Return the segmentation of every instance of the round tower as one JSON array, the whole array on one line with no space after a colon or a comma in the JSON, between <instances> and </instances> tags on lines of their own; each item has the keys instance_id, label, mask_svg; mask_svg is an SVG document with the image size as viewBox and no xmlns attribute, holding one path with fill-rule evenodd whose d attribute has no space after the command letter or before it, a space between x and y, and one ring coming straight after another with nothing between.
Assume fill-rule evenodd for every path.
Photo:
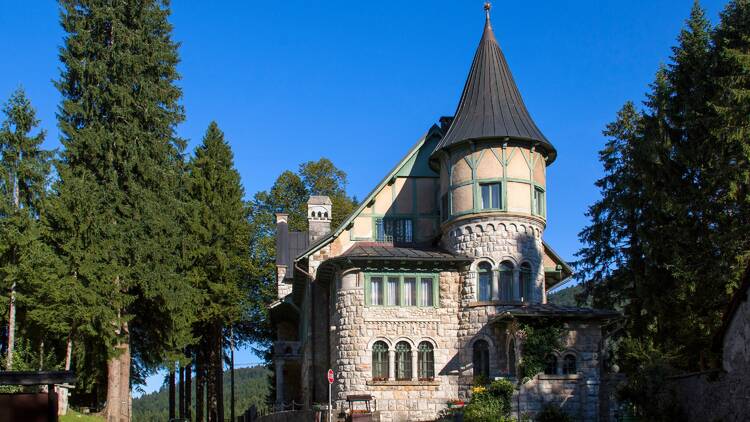
<instances>
[{"instance_id":1,"label":"round tower","mask_svg":"<svg viewBox=\"0 0 750 422\"><path fill-rule=\"evenodd\" d=\"M442 246L451 252L476 258L467 279L468 296L475 301L540 303L544 301L544 275L542 234L546 224L546 167L556 159L556 150L535 124L527 110L502 52L494 36L487 7L487 16L483 34L477 50L453 121L431 156L431 164L440 174Z\"/></svg>"}]
</instances>

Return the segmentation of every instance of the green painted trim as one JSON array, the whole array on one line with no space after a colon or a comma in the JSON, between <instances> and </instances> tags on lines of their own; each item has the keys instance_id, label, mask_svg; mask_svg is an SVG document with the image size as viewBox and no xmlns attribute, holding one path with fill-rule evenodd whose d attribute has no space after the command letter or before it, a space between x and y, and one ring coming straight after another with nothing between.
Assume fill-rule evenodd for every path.
<instances>
[{"instance_id":1,"label":"green painted trim","mask_svg":"<svg viewBox=\"0 0 750 422\"><path fill-rule=\"evenodd\" d=\"M417 308L439 308L439 273L402 272L396 271L380 271L378 272L371 272L365 273L365 281L364 285L365 291L365 306L381 308L394 308L398 307ZM394 306L392 305L378 305L372 304L371 293L371 278L380 276L387 285L388 278L399 277L399 304ZM404 278L415 278L416 282L416 306L408 305L404 305ZM421 278L432 278L432 290L433 296L432 300L433 306L424 306L420 305L420 299L422 295Z\"/></svg>"},{"instance_id":2,"label":"green painted trim","mask_svg":"<svg viewBox=\"0 0 750 422\"><path fill-rule=\"evenodd\" d=\"M296 257L295 261L305 258L314 253L340 235L352 221L364 211L368 205L387 184L393 176L397 174L407 163L409 159L417 154L425 143L436 135L440 129L434 124L415 144L407 153L379 184L366 196L359 206L341 225L319 241L310 246Z\"/></svg>"}]
</instances>

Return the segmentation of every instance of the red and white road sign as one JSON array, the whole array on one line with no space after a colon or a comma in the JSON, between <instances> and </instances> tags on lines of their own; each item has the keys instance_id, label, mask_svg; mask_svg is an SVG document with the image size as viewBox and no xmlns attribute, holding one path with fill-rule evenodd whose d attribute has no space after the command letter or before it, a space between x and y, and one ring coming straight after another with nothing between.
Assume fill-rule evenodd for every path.
<instances>
[{"instance_id":1,"label":"red and white road sign","mask_svg":"<svg viewBox=\"0 0 750 422\"><path fill-rule=\"evenodd\" d=\"M331 369L329 369L327 373L327 379L330 385L331 384L334 382L334 371Z\"/></svg>"}]
</instances>

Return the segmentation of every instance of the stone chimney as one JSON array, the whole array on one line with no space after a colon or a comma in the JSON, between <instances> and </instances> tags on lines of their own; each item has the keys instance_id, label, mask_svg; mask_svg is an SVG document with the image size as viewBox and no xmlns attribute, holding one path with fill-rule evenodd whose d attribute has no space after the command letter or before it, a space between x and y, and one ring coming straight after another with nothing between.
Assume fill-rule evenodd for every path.
<instances>
[{"instance_id":1,"label":"stone chimney","mask_svg":"<svg viewBox=\"0 0 750 422\"><path fill-rule=\"evenodd\" d=\"M332 202L328 196L311 196L308 201L308 208L307 212L308 218L308 223L309 239L311 244L321 238L330 233L331 229L332 207Z\"/></svg>"},{"instance_id":2,"label":"stone chimney","mask_svg":"<svg viewBox=\"0 0 750 422\"><path fill-rule=\"evenodd\" d=\"M277 290L278 298L283 298L292 292L292 284L285 281L288 271L291 276L291 268L289 268L291 264L290 249L290 244L288 224L288 214L282 213L275 214L277 227L276 238L276 257L277 279Z\"/></svg>"}]
</instances>

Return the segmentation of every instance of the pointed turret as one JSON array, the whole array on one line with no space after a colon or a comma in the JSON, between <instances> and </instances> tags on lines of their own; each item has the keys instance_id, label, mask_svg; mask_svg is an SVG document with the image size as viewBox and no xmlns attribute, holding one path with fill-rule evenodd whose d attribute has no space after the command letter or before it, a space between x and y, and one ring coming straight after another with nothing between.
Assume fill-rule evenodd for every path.
<instances>
[{"instance_id":1,"label":"pointed turret","mask_svg":"<svg viewBox=\"0 0 750 422\"><path fill-rule=\"evenodd\" d=\"M453 121L447 132L434 151L433 157L440 151L470 141L474 142L508 140L527 142L546 153L548 164L555 160L556 150L539 129L530 116L517 87L503 53L496 40L491 24L489 13L489 3L485 7L487 15L483 34L477 50Z\"/></svg>"}]
</instances>

